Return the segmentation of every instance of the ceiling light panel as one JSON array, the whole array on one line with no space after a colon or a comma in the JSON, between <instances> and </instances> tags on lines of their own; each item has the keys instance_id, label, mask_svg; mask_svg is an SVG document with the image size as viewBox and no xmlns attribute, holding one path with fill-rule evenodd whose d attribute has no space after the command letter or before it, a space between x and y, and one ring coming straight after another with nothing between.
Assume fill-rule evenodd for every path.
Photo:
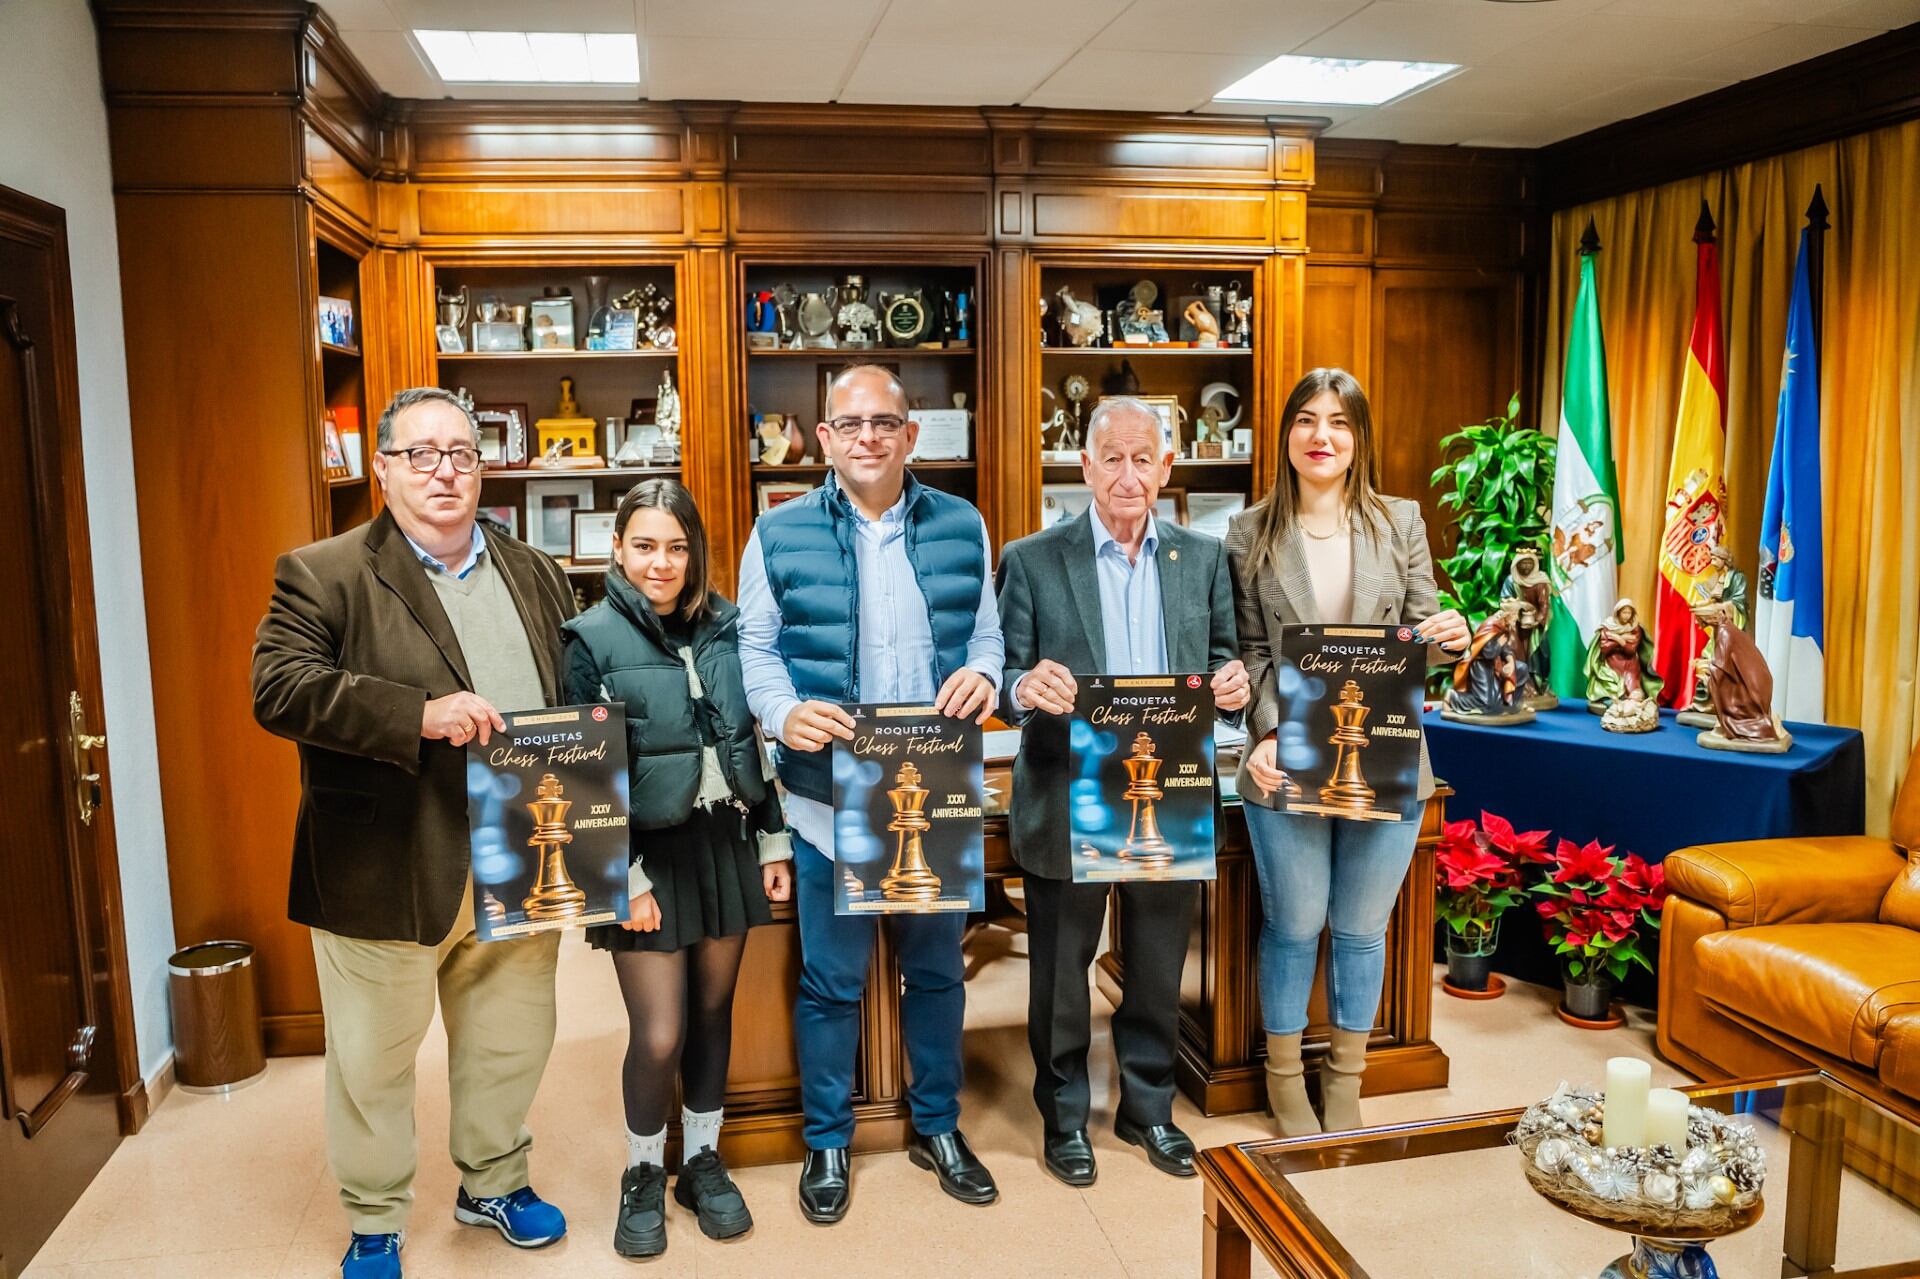
<instances>
[{"instance_id":1,"label":"ceiling light panel","mask_svg":"<svg viewBox=\"0 0 1920 1279\"><path fill-rule=\"evenodd\" d=\"M1345 59L1285 55L1278 57L1214 95L1216 101L1319 103L1335 105L1376 105L1392 101L1459 69L1451 63Z\"/></svg>"},{"instance_id":2,"label":"ceiling light panel","mask_svg":"<svg viewBox=\"0 0 1920 1279\"><path fill-rule=\"evenodd\" d=\"M417 29L412 33L443 82L532 84L555 83L637 84L640 78L637 39L632 33L477 31Z\"/></svg>"}]
</instances>

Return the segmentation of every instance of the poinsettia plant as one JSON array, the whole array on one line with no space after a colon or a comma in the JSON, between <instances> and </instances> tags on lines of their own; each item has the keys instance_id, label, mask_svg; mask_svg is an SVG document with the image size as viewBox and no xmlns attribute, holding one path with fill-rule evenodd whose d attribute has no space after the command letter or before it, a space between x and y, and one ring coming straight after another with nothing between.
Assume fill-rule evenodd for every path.
<instances>
[{"instance_id":1,"label":"poinsettia plant","mask_svg":"<svg viewBox=\"0 0 1920 1279\"><path fill-rule=\"evenodd\" d=\"M1580 846L1564 838L1558 842L1549 876L1532 888L1548 942L1565 958L1568 976L1584 982L1601 973L1619 983L1635 963L1650 972L1653 966L1643 945L1660 925L1660 911L1667 895L1663 868L1631 853L1616 856L1613 846L1601 846L1596 839Z\"/></svg>"},{"instance_id":2,"label":"poinsettia plant","mask_svg":"<svg viewBox=\"0 0 1920 1279\"><path fill-rule=\"evenodd\" d=\"M1452 932L1475 942L1491 932L1500 915L1526 898L1521 869L1528 864L1546 864L1552 860L1545 848L1548 831L1517 832L1508 820L1483 810L1478 828L1472 819L1446 823L1436 850L1436 913Z\"/></svg>"}]
</instances>

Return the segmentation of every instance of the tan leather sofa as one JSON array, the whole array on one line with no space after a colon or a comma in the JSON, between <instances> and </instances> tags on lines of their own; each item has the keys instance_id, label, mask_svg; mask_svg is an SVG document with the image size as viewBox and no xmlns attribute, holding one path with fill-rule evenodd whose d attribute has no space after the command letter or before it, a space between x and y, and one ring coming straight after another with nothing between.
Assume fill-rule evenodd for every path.
<instances>
[{"instance_id":1,"label":"tan leather sofa","mask_svg":"<svg viewBox=\"0 0 1920 1279\"><path fill-rule=\"evenodd\" d=\"M1909 1115L1920 1116L1920 749L1916 749L1894 807L1890 838L1846 837L1772 839L1690 847L1671 854L1664 863L1670 894L1662 918L1657 1044L1662 1056L1705 1079L1756 1076L1816 1065Z\"/></svg>"}]
</instances>

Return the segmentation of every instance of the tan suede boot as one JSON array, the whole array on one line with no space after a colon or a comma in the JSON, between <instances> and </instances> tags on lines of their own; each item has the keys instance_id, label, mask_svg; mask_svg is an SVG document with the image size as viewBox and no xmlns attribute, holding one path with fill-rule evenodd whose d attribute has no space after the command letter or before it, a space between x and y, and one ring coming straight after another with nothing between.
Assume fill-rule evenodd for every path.
<instances>
[{"instance_id":1,"label":"tan suede boot","mask_svg":"<svg viewBox=\"0 0 1920 1279\"><path fill-rule=\"evenodd\" d=\"M1267 1096L1280 1135L1284 1137L1304 1136L1321 1132L1321 1126L1311 1106L1306 1089L1301 1051L1302 1033L1286 1035L1266 1034L1267 1053L1265 1065Z\"/></svg>"},{"instance_id":2,"label":"tan suede boot","mask_svg":"<svg viewBox=\"0 0 1920 1279\"><path fill-rule=\"evenodd\" d=\"M1363 1127L1359 1105L1361 1082L1365 1069L1368 1032L1355 1032L1334 1028L1330 1032L1329 1053L1321 1065L1321 1113L1326 1132L1350 1131Z\"/></svg>"}]
</instances>

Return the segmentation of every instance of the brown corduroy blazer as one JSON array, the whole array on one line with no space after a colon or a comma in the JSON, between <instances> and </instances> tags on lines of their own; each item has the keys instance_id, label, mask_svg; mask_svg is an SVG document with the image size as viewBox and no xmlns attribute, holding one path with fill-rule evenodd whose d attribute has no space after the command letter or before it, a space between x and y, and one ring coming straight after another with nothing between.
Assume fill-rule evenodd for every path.
<instances>
[{"instance_id":1,"label":"brown corduroy blazer","mask_svg":"<svg viewBox=\"0 0 1920 1279\"><path fill-rule=\"evenodd\" d=\"M293 921L348 937L436 944L447 935L461 906L470 860L465 748L421 738L423 707L428 700L471 688L470 674L451 624L424 567L388 512L367 525L278 557L272 601L257 631L252 664L253 711L261 727L298 743L303 789L295 828L288 910ZM483 524L488 553L506 582L533 652L548 705L559 699L560 625L574 613L573 595L560 568L550 557Z\"/></svg>"}]
</instances>

